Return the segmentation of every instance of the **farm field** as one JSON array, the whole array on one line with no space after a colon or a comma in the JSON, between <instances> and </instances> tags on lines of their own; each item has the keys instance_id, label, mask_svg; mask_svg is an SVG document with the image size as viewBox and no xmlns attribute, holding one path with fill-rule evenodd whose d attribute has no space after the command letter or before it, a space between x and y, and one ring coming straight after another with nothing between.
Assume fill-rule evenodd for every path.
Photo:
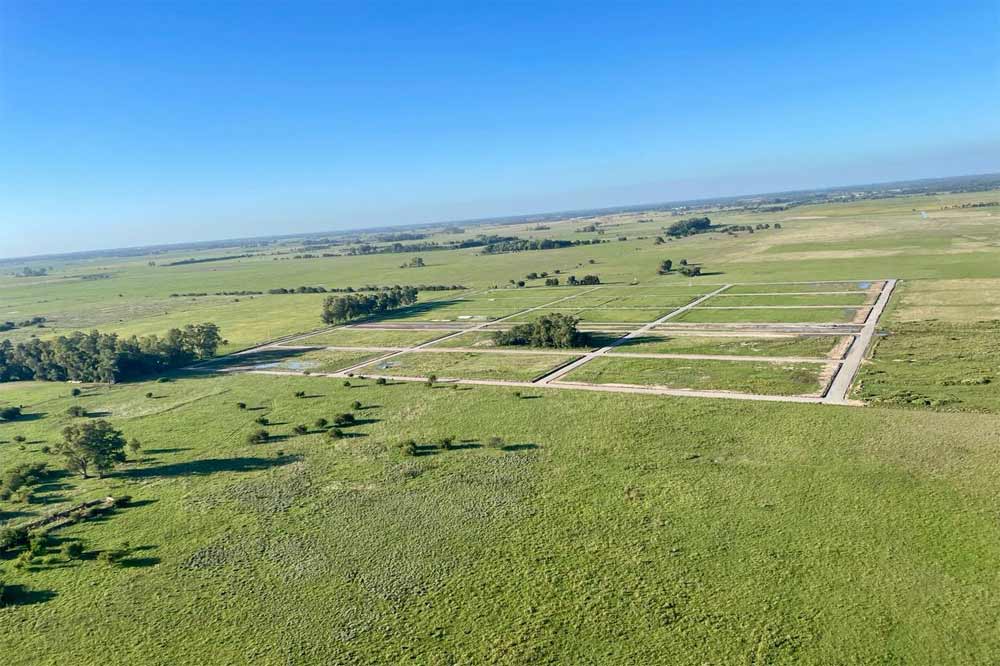
<instances>
[{"instance_id":1,"label":"farm field","mask_svg":"<svg viewBox=\"0 0 1000 666\"><path fill-rule=\"evenodd\" d=\"M434 375L440 378L522 381L530 381L556 367L573 360L573 356L550 354L491 354L487 352L463 352L448 353L419 352L403 354L359 369L358 374L423 377Z\"/></svg>"},{"instance_id":2,"label":"farm field","mask_svg":"<svg viewBox=\"0 0 1000 666\"><path fill-rule=\"evenodd\" d=\"M692 323L848 323L854 321L858 313L858 308L840 307L826 308L822 307L810 308L801 307L777 308L764 307L732 309L705 307L696 307L672 319L671 323L677 322Z\"/></svg>"},{"instance_id":3,"label":"farm field","mask_svg":"<svg viewBox=\"0 0 1000 666\"><path fill-rule=\"evenodd\" d=\"M0 383L0 407L24 405L24 419L0 422L0 474L24 463L47 463L48 474L26 494L0 495L0 531L109 494L132 502L51 532L37 554L0 553L0 662L15 665L414 663L578 664L837 663L992 664L1000 660L1000 610L994 564L1000 557L997 439L999 430L1000 208L970 206L1000 199L993 191L798 206L783 210L709 210L713 224L772 224L750 235L714 233L654 242L677 217L664 209L540 223L469 225L459 233L429 228L428 239L474 240L479 234L608 242L557 249L488 255L475 247L421 252L425 268L401 268L415 253L348 254L361 243L388 244L361 235L314 257L301 239L144 255L45 259L46 277L14 277L24 262L0 264L0 322L47 317L43 324L0 331L0 343L92 330L139 336L206 321L217 323L225 340L217 355L261 345L251 351L165 372L162 379L104 384L20 381ZM334 289L417 284L466 289L421 291L417 305L333 330L319 318L325 293L219 295L215 292L318 286ZM66 426L105 419L142 445L101 479L70 474L55 449ZM580 329L603 329L588 347L554 350L490 346L492 333L552 311L582 318ZM842 405L818 396L832 368L830 350L870 334L875 342L850 348L861 369ZM879 322L848 323L890 277L899 279ZM763 394L769 401L653 394L657 388ZM664 258L701 265L706 275L656 274ZM297 346L409 348L462 330L417 352L305 349ZM652 329L647 324L725 285L728 289ZM637 357L618 354L674 354L746 357L737 360ZM467 381L430 387L407 378L430 375ZM566 286L569 276L598 275L600 285ZM603 354L591 353L642 327L642 333ZM525 386L569 363L580 363L560 377ZM282 346L268 341L320 331ZM642 387L638 393L618 392L613 383ZM69 543L82 543L82 556L66 555ZM126 540L124 560L106 560ZM542 270L563 282L545 287Z\"/></svg>"},{"instance_id":4,"label":"farm field","mask_svg":"<svg viewBox=\"0 0 1000 666\"><path fill-rule=\"evenodd\" d=\"M653 358L633 358L604 356L596 359L567 374L561 381L603 384L631 384L683 389L712 390L769 395L818 395L824 387L821 378L825 365L818 363L780 363L757 361L732 361Z\"/></svg>"},{"instance_id":5,"label":"farm field","mask_svg":"<svg viewBox=\"0 0 1000 666\"><path fill-rule=\"evenodd\" d=\"M826 358L843 339L836 336L789 336L755 337L748 335L738 337L686 335L677 335L650 333L629 339L615 349L616 352L664 353L683 354L703 354L765 356L809 357Z\"/></svg>"},{"instance_id":6,"label":"farm field","mask_svg":"<svg viewBox=\"0 0 1000 666\"><path fill-rule=\"evenodd\" d=\"M728 295L724 293L715 296L705 303L711 306L732 307L769 306L859 306L867 304L870 300L864 292L853 294L836 293L832 294L797 294L751 295Z\"/></svg>"},{"instance_id":7,"label":"farm field","mask_svg":"<svg viewBox=\"0 0 1000 666\"><path fill-rule=\"evenodd\" d=\"M322 332L296 341L290 344L341 346L407 347L425 343L447 335L448 331L397 330L361 328L337 328L326 332Z\"/></svg>"}]
</instances>

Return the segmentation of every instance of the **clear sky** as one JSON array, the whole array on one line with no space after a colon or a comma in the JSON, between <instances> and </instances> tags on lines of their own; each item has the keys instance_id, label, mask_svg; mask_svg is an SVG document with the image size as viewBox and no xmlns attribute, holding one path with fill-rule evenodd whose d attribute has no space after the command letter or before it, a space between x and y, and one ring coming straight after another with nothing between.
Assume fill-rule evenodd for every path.
<instances>
[{"instance_id":1,"label":"clear sky","mask_svg":"<svg viewBox=\"0 0 1000 666\"><path fill-rule=\"evenodd\" d=\"M6 0L0 4L0 256L513 214L887 180L1000 171L1000 2L656 2L476 3L141 2Z\"/></svg>"}]
</instances>

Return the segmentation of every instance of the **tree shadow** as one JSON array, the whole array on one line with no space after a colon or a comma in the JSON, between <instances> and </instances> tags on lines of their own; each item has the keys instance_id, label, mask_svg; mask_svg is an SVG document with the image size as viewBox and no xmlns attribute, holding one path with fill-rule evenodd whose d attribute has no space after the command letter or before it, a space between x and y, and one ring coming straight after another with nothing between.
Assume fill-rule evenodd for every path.
<instances>
[{"instance_id":1,"label":"tree shadow","mask_svg":"<svg viewBox=\"0 0 1000 666\"><path fill-rule=\"evenodd\" d=\"M464 441L461 443L452 445L452 450L470 450L483 448L481 444L475 441Z\"/></svg>"},{"instance_id":2,"label":"tree shadow","mask_svg":"<svg viewBox=\"0 0 1000 666\"><path fill-rule=\"evenodd\" d=\"M540 448L536 444L530 443L526 443L522 444L511 444L501 447L501 450L510 452L528 450L532 450Z\"/></svg>"},{"instance_id":3,"label":"tree shadow","mask_svg":"<svg viewBox=\"0 0 1000 666\"><path fill-rule=\"evenodd\" d=\"M434 301L419 303L370 317L364 321L368 323L380 321L389 321L397 319L404 319L417 315L429 313L441 308L467 302L469 302L461 299L445 299L447 300Z\"/></svg>"},{"instance_id":4,"label":"tree shadow","mask_svg":"<svg viewBox=\"0 0 1000 666\"><path fill-rule=\"evenodd\" d=\"M123 567L132 568L150 567L160 563L162 558L156 557L141 557L139 558L126 558L119 561L119 565Z\"/></svg>"},{"instance_id":5,"label":"tree shadow","mask_svg":"<svg viewBox=\"0 0 1000 666\"><path fill-rule=\"evenodd\" d=\"M324 395L320 394L311 394L307 395L299 396L299 399L313 399L326 397Z\"/></svg>"},{"instance_id":6,"label":"tree shadow","mask_svg":"<svg viewBox=\"0 0 1000 666\"><path fill-rule=\"evenodd\" d=\"M23 413L15 419L8 421L0 421L0 425L5 424L13 424L34 421L41 420L47 416L48 412L34 412L30 413Z\"/></svg>"},{"instance_id":7,"label":"tree shadow","mask_svg":"<svg viewBox=\"0 0 1000 666\"><path fill-rule=\"evenodd\" d=\"M56 592L51 590L40 590L30 589L22 585L5 585L4 592L1 606L21 606L32 605L46 602L51 600L56 596Z\"/></svg>"},{"instance_id":8,"label":"tree shadow","mask_svg":"<svg viewBox=\"0 0 1000 666\"><path fill-rule=\"evenodd\" d=\"M192 450L191 447L175 447L173 448L165 448L145 449L144 453L153 454L162 454L175 453Z\"/></svg>"},{"instance_id":9,"label":"tree shadow","mask_svg":"<svg viewBox=\"0 0 1000 666\"><path fill-rule=\"evenodd\" d=\"M129 478L145 478L191 476L203 476L223 472L243 472L263 470L288 464L297 460L297 456L288 455L274 458L250 457L221 458L205 459L132 470L125 470L117 475Z\"/></svg>"},{"instance_id":10,"label":"tree shadow","mask_svg":"<svg viewBox=\"0 0 1000 666\"><path fill-rule=\"evenodd\" d=\"M113 414L109 411L105 410L100 410L98 411L87 411L84 415L88 418L98 418L110 416Z\"/></svg>"}]
</instances>

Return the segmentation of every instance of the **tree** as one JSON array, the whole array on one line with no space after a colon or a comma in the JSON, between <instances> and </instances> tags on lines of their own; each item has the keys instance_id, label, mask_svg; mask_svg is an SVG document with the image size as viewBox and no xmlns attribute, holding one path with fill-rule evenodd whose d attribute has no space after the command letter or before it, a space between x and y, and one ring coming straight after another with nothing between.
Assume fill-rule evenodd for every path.
<instances>
[{"instance_id":1,"label":"tree","mask_svg":"<svg viewBox=\"0 0 1000 666\"><path fill-rule=\"evenodd\" d=\"M585 275L579 282L580 285L596 285L600 284L599 276L595 275Z\"/></svg>"},{"instance_id":2,"label":"tree","mask_svg":"<svg viewBox=\"0 0 1000 666\"><path fill-rule=\"evenodd\" d=\"M321 430L326 428L328 424L327 419L321 417L317 419L314 423L314 428Z\"/></svg>"},{"instance_id":3,"label":"tree","mask_svg":"<svg viewBox=\"0 0 1000 666\"><path fill-rule=\"evenodd\" d=\"M378 385L386 385L387 381L385 377L378 377L375 383Z\"/></svg>"},{"instance_id":4,"label":"tree","mask_svg":"<svg viewBox=\"0 0 1000 666\"><path fill-rule=\"evenodd\" d=\"M354 414L347 412L349 413L345 413L339 414L334 417L334 425L339 427L343 426L347 426L354 425L356 421Z\"/></svg>"},{"instance_id":5,"label":"tree","mask_svg":"<svg viewBox=\"0 0 1000 666\"><path fill-rule=\"evenodd\" d=\"M689 265L685 264L680 270L681 274L687 277L693 277L701 275L701 267L697 265Z\"/></svg>"},{"instance_id":6,"label":"tree","mask_svg":"<svg viewBox=\"0 0 1000 666\"><path fill-rule=\"evenodd\" d=\"M551 278L547 278L545 281L545 285L548 286L558 286L559 284L559 278L553 278L555 277Z\"/></svg>"},{"instance_id":7,"label":"tree","mask_svg":"<svg viewBox=\"0 0 1000 666\"><path fill-rule=\"evenodd\" d=\"M78 559L84 553L84 547L82 542L78 541L72 541L64 543L62 550L67 559Z\"/></svg>"},{"instance_id":8,"label":"tree","mask_svg":"<svg viewBox=\"0 0 1000 666\"><path fill-rule=\"evenodd\" d=\"M88 472L92 467L97 473L98 479L104 473L113 469L114 465L125 461L125 439L122 433L104 419L70 425L63 429L63 441L57 445L55 451L64 457L66 466L69 471L80 474L84 478L88 478Z\"/></svg>"},{"instance_id":9,"label":"tree","mask_svg":"<svg viewBox=\"0 0 1000 666\"><path fill-rule=\"evenodd\" d=\"M304 435L308 433L308 427L303 424L299 424L294 426L293 430L294 434L299 435Z\"/></svg>"},{"instance_id":10,"label":"tree","mask_svg":"<svg viewBox=\"0 0 1000 666\"><path fill-rule=\"evenodd\" d=\"M244 402L237 402L236 404L238 409L242 411L242 410L246 410L247 406L248 405Z\"/></svg>"},{"instance_id":11,"label":"tree","mask_svg":"<svg viewBox=\"0 0 1000 666\"><path fill-rule=\"evenodd\" d=\"M340 428L334 427L328 431L328 437L335 440L342 439L344 436L344 432Z\"/></svg>"},{"instance_id":12,"label":"tree","mask_svg":"<svg viewBox=\"0 0 1000 666\"><path fill-rule=\"evenodd\" d=\"M80 388L76 387L75 387L71 389L71 396L75 397L80 396L82 392Z\"/></svg>"},{"instance_id":13,"label":"tree","mask_svg":"<svg viewBox=\"0 0 1000 666\"><path fill-rule=\"evenodd\" d=\"M352 404L352 409L356 411L361 409L363 405L362 405L361 401L357 400L355 400Z\"/></svg>"},{"instance_id":14,"label":"tree","mask_svg":"<svg viewBox=\"0 0 1000 666\"><path fill-rule=\"evenodd\" d=\"M658 273L662 275L667 274L671 272L673 263L671 259L667 259L661 262L660 267Z\"/></svg>"},{"instance_id":15,"label":"tree","mask_svg":"<svg viewBox=\"0 0 1000 666\"><path fill-rule=\"evenodd\" d=\"M67 410L67 415L74 417L86 417L87 413L85 408L79 405L71 405Z\"/></svg>"},{"instance_id":16,"label":"tree","mask_svg":"<svg viewBox=\"0 0 1000 666\"><path fill-rule=\"evenodd\" d=\"M577 329L578 319L574 317L560 313L549 313L538 318L531 322L517 325L506 331L496 331L493 335L493 342L499 346L508 346L512 345L553 348L572 348L586 346L589 340L589 335Z\"/></svg>"},{"instance_id":17,"label":"tree","mask_svg":"<svg viewBox=\"0 0 1000 666\"><path fill-rule=\"evenodd\" d=\"M128 450L132 455L136 455L140 452L141 448L141 443L137 438L132 438L128 443Z\"/></svg>"}]
</instances>

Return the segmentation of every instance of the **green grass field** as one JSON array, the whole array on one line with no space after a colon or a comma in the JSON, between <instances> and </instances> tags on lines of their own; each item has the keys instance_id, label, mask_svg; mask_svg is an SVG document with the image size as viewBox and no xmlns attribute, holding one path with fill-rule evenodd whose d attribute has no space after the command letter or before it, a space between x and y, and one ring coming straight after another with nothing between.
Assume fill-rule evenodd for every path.
<instances>
[{"instance_id":1,"label":"green grass field","mask_svg":"<svg viewBox=\"0 0 1000 666\"><path fill-rule=\"evenodd\" d=\"M442 378L529 381L558 366L573 360L573 356L550 354L491 354L487 352L454 352L444 353L412 352L396 356L382 363L370 365L358 371L360 373L422 377L433 375Z\"/></svg>"},{"instance_id":2,"label":"green grass field","mask_svg":"<svg viewBox=\"0 0 1000 666\"><path fill-rule=\"evenodd\" d=\"M841 338L833 336L739 337L656 334L647 334L629 339L614 350L625 352L689 354L711 354L728 355L809 357L826 358Z\"/></svg>"},{"instance_id":3,"label":"green grass field","mask_svg":"<svg viewBox=\"0 0 1000 666\"><path fill-rule=\"evenodd\" d=\"M14 278L23 263L0 265L0 322L47 316L46 326L0 332L0 341L84 330L163 334L169 327L214 320L229 341L221 353L320 327L321 294L170 297L174 293L407 284L465 285L467 291L424 291L418 305L385 318L397 323L533 312L653 313L643 322L730 282L736 285L707 304L782 302L837 304L827 309L693 310L670 323L844 322L866 289L861 279L901 279L852 394L868 408L483 385L449 386L350 378L212 372L247 362L289 372L332 372L376 358L380 353L269 349L170 375L170 381L93 385L34 382L0 383L0 405L24 405L25 419L0 423L0 473L26 462L46 462L54 471L25 498L0 499L0 527L17 525L88 500L129 494L132 504L53 532L28 563L15 553L0 555L0 662L14 666L417 664L865 664L990 665L1000 662L998 435L1000 431L1000 353L995 320L1000 319L1000 221L996 207L957 208L964 204L1000 200L1000 191L797 206L784 211L707 211L715 224L782 224L753 234L695 236L655 245L653 237L676 218L661 210L604 216L605 234L575 232L581 220L474 227L434 239L470 239L478 233L609 240L598 245L501 255L479 255L475 248L422 253L426 268L400 269L409 254L299 258L301 239L276 241L252 257L166 267L169 261L247 251L244 247L44 261L47 277ZM598 357L563 379L794 395L818 392L823 364ZM576 355L478 353L401 353L387 369L366 368L355 373L530 381ZM838 338L677 335L665 330L618 347L615 351L823 357ZM72 477L52 450L66 425L100 416L143 445L104 479ZM447 331L340 329L304 341L332 345L412 345ZM601 287L505 287L533 271L599 277ZM698 262L709 275L692 279L655 273L663 259ZM340 439L329 438L315 422L349 412L357 418ZM484 343L489 331L460 334L441 346ZM118 566L101 559L124 540L130 548ZM246 437L261 426L270 432L267 443L249 444ZM81 542L83 557L67 558L62 547ZM747 284L819 280L838 284ZM445 435L457 438L449 450L435 445ZM72 406L83 407L90 417L69 417ZM415 456L397 446L413 438ZM843 298L814 292L857 291Z\"/></svg>"},{"instance_id":4,"label":"green grass field","mask_svg":"<svg viewBox=\"0 0 1000 666\"><path fill-rule=\"evenodd\" d=\"M991 445L996 416L901 412L887 425L884 411L546 391L539 399L515 400L506 389L479 387L459 392L413 385L347 387L319 378L233 377L198 379L166 386L164 399L146 400L143 385L102 388L82 400L146 444L140 459L104 480L64 480L30 511L109 493L133 495L135 507L56 533L55 541L81 540L90 555L127 539L137 551L118 568L89 558L65 564L61 555L26 572L4 567L7 583L30 589L29 603L4 610L0 646L8 663L192 664L285 663L497 662L585 662L598 652L603 663L739 663L757 654L777 663L832 663L853 655L860 661L953 664L988 663L997 648L994 621L1000 607L989 591L1000 546L992 481L1000 469ZM267 413L283 437L297 424L346 410L355 398L368 405L353 437L333 443L317 433L254 446L242 441L256 414ZM70 400L61 385L18 386L19 398L51 415L18 428L36 442L54 440ZM35 443L21 451L2 444L11 461L48 460ZM469 442L458 450L440 451L426 445L445 433ZM422 455L406 459L394 446L403 437L427 446ZM510 451L480 446L491 436L503 436ZM240 413L233 404L240 399L265 410ZM579 414L614 414L614 419L578 418ZM935 615L926 614L925 599L935 598ZM297 390L322 397L304 400L291 396ZM105 612L94 616L95 595Z\"/></svg>"},{"instance_id":5,"label":"green grass field","mask_svg":"<svg viewBox=\"0 0 1000 666\"><path fill-rule=\"evenodd\" d=\"M748 296L720 294L706 301L705 305L712 306L735 307L762 306L858 306L866 304L868 299L865 293L861 292L856 294L785 294Z\"/></svg>"},{"instance_id":6,"label":"green grass field","mask_svg":"<svg viewBox=\"0 0 1000 666\"><path fill-rule=\"evenodd\" d=\"M714 390L771 395L816 395L822 388L820 377L823 367L820 363L786 363L649 358L600 357L564 375L564 381L603 384L629 384L655 386L678 389Z\"/></svg>"},{"instance_id":7,"label":"green grass field","mask_svg":"<svg viewBox=\"0 0 1000 666\"><path fill-rule=\"evenodd\" d=\"M407 347L421 344L448 335L450 331L389 330L354 328L338 328L331 331L320 333L298 341L291 344L342 346L370 346Z\"/></svg>"},{"instance_id":8,"label":"green grass field","mask_svg":"<svg viewBox=\"0 0 1000 666\"><path fill-rule=\"evenodd\" d=\"M854 320L857 309L846 307L822 308L758 308L736 309L716 309L696 307L672 318L670 322L699 323L848 323Z\"/></svg>"}]
</instances>

